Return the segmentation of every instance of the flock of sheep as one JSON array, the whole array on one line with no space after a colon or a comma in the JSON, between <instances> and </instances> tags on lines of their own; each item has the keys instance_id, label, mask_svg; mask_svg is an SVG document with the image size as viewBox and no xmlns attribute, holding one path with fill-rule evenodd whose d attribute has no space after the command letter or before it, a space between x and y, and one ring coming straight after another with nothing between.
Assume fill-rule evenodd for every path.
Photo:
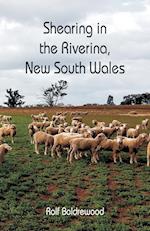
<instances>
[{"instance_id":1,"label":"flock of sheep","mask_svg":"<svg viewBox=\"0 0 150 231\"><path fill-rule=\"evenodd\" d=\"M141 129L142 130L148 129L148 125L149 121L148 119L143 120L141 124L136 126L135 128L128 128L128 125L117 120L113 120L107 127L105 122L101 122L94 120L92 122L93 126L91 127L83 123L83 117L81 116L87 115L87 112L82 112L82 114L73 112L70 126L66 121L66 113L58 113L52 117L50 122L48 118L45 113L37 115L31 115L33 121L28 125L28 129L31 140L31 144L35 144L35 152L39 155L39 148L41 144L45 144L45 149L44 154L46 155L51 148L51 157L60 157L64 153L64 149L67 149L67 161L72 164L73 158L78 159L82 158L84 156L90 155L92 163L98 163L100 151L105 150L111 150L114 163L116 163L119 156L119 162L122 162L121 151L129 152L130 157L130 161L131 165L133 162L137 163L137 153L140 147L146 143L148 143L147 152L147 165L150 166L150 136L146 133L140 133ZM111 139L112 136L116 138Z\"/></svg>"},{"instance_id":2,"label":"flock of sheep","mask_svg":"<svg viewBox=\"0 0 150 231\"><path fill-rule=\"evenodd\" d=\"M10 136L12 140L12 143L14 143L14 137L16 134L16 126L13 124L11 124L12 117L11 116L1 115L0 116L0 125L1 123L2 127L0 127L0 165L4 160L4 156L8 151L12 150L12 147L5 143L3 143L5 135L6 136Z\"/></svg>"},{"instance_id":3,"label":"flock of sheep","mask_svg":"<svg viewBox=\"0 0 150 231\"><path fill-rule=\"evenodd\" d=\"M112 157L115 164L118 158L120 162L122 162L121 151L128 152L130 156L130 164L137 163L137 153L140 147L146 143L147 145L147 166L150 166L150 135L146 133L141 133L142 130L148 129L149 119L145 119L138 125L134 128L128 128L128 125L117 120L113 120L110 124L106 125L106 123L95 120L92 121L93 127L83 123L83 116L85 116L89 113L85 112L73 112L72 114L71 125L66 120L66 113L58 113L52 116L50 121L48 117L45 112L37 115L31 115L32 122L28 126L28 132L31 140L31 144L34 144L36 154L40 153L39 149L41 144L45 145L44 155L48 154L49 149L51 149L51 157L61 157L65 150L67 150L67 161L72 164L73 158L77 160L85 156L85 157L89 155L92 163L96 163L99 159L100 152L104 150L108 150L112 151ZM11 124L11 116L0 115L0 122L2 126L0 129L0 163L4 162L4 156L8 151L12 149L8 144L4 143L4 136L10 136L13 144L14 142L14 137L16 134L16 126L13 124Z\"/></svg>"}]
</instances>

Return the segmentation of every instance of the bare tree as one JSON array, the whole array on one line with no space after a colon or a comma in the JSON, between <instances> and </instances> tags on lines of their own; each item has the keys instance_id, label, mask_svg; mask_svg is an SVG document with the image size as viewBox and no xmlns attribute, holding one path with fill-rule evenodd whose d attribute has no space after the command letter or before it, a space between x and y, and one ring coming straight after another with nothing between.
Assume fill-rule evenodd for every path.
<instances>
[{"instance_id":1,"label":"bare tree","mask_svg":"<svg viewBox=\"0 0 150 231\"><path fill-rule=\"evenodd\" d=\"M68 85L67 81L63 80L61 80L56 83L50 85L52 86L48 87L50 88L44 89L43 96L44 99L47 104L52 107L53 106L57 105L60 99L61 99L68 94L64 91L67 89Z\"/></svg>"}]
</instances>

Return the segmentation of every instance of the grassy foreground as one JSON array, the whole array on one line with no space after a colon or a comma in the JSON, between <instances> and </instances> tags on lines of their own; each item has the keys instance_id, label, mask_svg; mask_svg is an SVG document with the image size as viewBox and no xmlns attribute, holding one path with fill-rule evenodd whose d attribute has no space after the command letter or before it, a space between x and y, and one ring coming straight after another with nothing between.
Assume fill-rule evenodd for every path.
<instances>
[{"instance_id":1,"label":"grassy foreground","mask_svg":"<svg viewBox=\"0 0 150 231\"><path fill-rule=\"evenodd\" d=\"M70 166L66 161L66 152L61 159L54 159L50 156L36 155L33 147L30 143L27 131L27 124L31 121L30 116L17 115L12 118L17 126L17 136L13 147L13 151L7 154L5 163L0 166L0 230L5 231L32 231L30 230L41 231L47 230L54 231L61 231L59 230L69 231L127 231L131 230L136 231L146 231L150 230L150 168L146 167L146 148L144 147L139 151L138 158L139 164L130 166L129 162L129 156L125 153L122 154L124 163L113 165L110 152L103 152L100 156L100 162L96 165L90 165L90 159L86 158L78 161L74 161ZM53 208L57 207L63 207L94 208L92 209L105 207L105 212L104 216L92 216L88 217L82 216L45 216L45 210L48 206ZM90 113L84 120L87 124L91 124L92 119L109 122L113 119L118 119L124 122L128 122L131 127L140 122L144 118L138 117L101 115ZM10 144L9 137L6 141Z\"/></svg>"}]
</instances>

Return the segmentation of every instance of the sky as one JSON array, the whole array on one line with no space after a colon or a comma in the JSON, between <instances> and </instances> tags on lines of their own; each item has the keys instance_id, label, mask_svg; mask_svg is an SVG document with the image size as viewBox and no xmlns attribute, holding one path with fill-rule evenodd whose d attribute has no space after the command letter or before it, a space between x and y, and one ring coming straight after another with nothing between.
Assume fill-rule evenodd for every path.
<instances>
[{"instance_id":1,"label":"sky","mask_svg":"<svg viewBox=\"0 0 150 231\"><path fill-rule=\"evenodd\" d=\"M63 79L68 81L67 96L61 101L65 104L80 105L90 103L105 104L109 95L113 95L115 104L119 104L122 100L123 96L129 94L149 92L150 88L149 80L150 76L150 0L92 0L94 1L80 0L73 1L65 0L45 0L41 1L31 0L0 0L0 106L6 100L5 96L7 88L18 89L21 94L25 96L26 105L37 104L44 103L42 96L42 91L53 83ZM60 75L55 75L52 73L47 75L25 74L25 61L32 61L36 64L48 64L58 60L63 64L72 65L81 61L88 66L89 60L106 62L107 64L110 60L115 64L125 64L125 75L91 75L90 73L78 75L74 74ZM39 51L39 44L44 41L60 46L63 41L67 41L73 44L87 44L91 42L96 45L101 45L106 44L111 53L109 57L105 55L62 55L59 53L55 55L49 54L45 55L41 55ZM98 35L94 34L91 38L87 38L86 35L53 35L43 33L44 29L43 24L45 21L49 21L56 25L73 25L76 23L84 25L90 24L94 29L98 22L102 25L107 25L107 35Z\"/></svg>"}]
</instances>

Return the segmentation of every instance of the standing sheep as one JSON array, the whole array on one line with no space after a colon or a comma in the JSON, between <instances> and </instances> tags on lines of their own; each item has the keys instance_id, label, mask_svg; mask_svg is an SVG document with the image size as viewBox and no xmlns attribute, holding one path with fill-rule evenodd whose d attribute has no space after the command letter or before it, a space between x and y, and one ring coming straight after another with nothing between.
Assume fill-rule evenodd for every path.
<instances>
[{"instance_id":1,"label":"standing sheep","mask_svg":"<svg viewBox=\"0 0 150 231\"><path fill-rule=\"evenodd\" d=\"M130 138L134 138L138 137L139 133L140 135L140 130L141 126L140 125L136 125L136 126L135 130L134 128L129 128L127 131L127 137Z\"/></svg>"},{"instance_id":2,"label":"standing sheep","mask_svg":"<svg viewBox=\"0 0 150 231\"><path fill-rule=\"evenodd\" d=\"M54 141L54 139L52 135L48 134L47 133L42 131L40 131L36 132L33 136L33 140L35 145L35 151L38 155L39 153L39 146L40 144L44 144L45 146L44 156L45 155L47 155L48 149L51 148L52 148Z\"/></svg>"},{"instance_id":3,"label":"standing sheep","mask_svg":"<svg viewBox=\"0 0 150 231\"><path fill-rule=\"evenodd\" d=\"M75 138L71 140L70 141L69 159L69 162L72 163L73 157L76 153L76 152L85 151L90 151L91 155L91 161L97 163L96 155L97 157L96 149L99 143L104 139L105 135L102 133L98 134L95 138Z\"/></svg>"},{"instance_id":4,"label":"standing sheep","mask_svg":"<svg viewBox=\"0 0 150 231\"><path fill-rule=\"evenodd\" d=\"M104 127L103 126L102 131L109 139L118 129L118 127L114 127L110 128L111 127Z\"/></svg>"},{"instance_id":5,"label":"standing sheep","mask_svg":"<svg viewBox=\"0 0 150 231\"><path fill-rule=\"evenodd\" d=\"M142 127L143 129L147 129L148 128L149 120L150 119L144 119L142 122Z\"/></svg>"},{"instance_id":6,"label":"standing sheep","mask_svg":"<svg viewBox=\"0 0 150 231\"><path fill-rule=\"evenodd\" d=\"M31 124L28 125L28 133L30 137L30 141L32 145L33 143L33 136L38 130L39 132L39 130L36 126L31 123Z\"/></svg>"},{"instance_id":7,"label":"standing sheep","mask_svg":"<svg viewBox=\"0 0 150 231\"><path fill-rule=\"evenodd\" d=\"M147 142L148 136L146 133L143 133L141 134L136 138L130 138L124 137L122 143L120 150L124 151L125 152L129 152L130 158L130 164L133 164L133 160L136 164L137 162L137 157L136 155L139 149L144 143L146 140Z\"/></svg>"},{"instance_id":8,"label":"standing sheep","mask_svg":"<svg viewBox=\"0 0 150 231\"><path fill-rule=\"evenodd\" d=\"M11 142L14 143L14 138L16 134L16 126L14 124L10 124L12 125L8 125L7 127L1 127L0 130L0 137L10 136L11 138Z\"/></svg>"},{"instance_id":9,"label":"standing sheep","mask_svg":"<svg viewBox=\"0 0 150 231\"><path fill-rule=\"evenodd\" d=\"M12 150L12 147L5 143L3 144L1 144L0 147L0 163L1 165L3 161L4 163L4 157L7 152Z\"/></svg>"},{"instance_id":10,"label":"standing sheep","mask_svg":"<svg viewBox=\"0 0 150 231\"><path fill-rule=\"evenodd\" d=\"M112 151L112 155L114 163L117 163L116 157L118 152L120 151L120 149L122 142L123 138L121 137L116 137L118 138L111 140L113 139L108 139L105 135L105 137L100 143L97 148L97 152L99 150L105 150ZM120 162L122 162L122 160L120 157Z\"/></svg>"}]
</instances>

